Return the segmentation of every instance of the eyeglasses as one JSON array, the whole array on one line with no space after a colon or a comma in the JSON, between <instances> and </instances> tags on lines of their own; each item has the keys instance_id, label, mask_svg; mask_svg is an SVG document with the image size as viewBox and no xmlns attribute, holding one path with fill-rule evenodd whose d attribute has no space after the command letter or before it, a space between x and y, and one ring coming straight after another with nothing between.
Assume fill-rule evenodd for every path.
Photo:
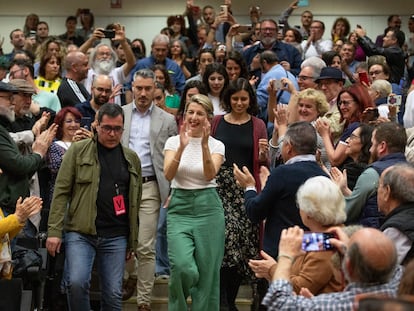
<instances>
[{"instance_id":1,"label":"eyeglasses","mask_svg":"<svg viewBox=\"0 0 414 311\"><path fill-rule=\"evenodd\" d=\"M342 105L346 107L350 106L352 102L353 104L354 100L350 100L348 101L340 100L342 101L338 101L338 107L340 107Z\"/></svg>"},{"instance_id":2,"label":"eyeglasses","mask_svg":"<svg viewBox=\"0 0 414 311\"><path fill-rule=\"evenodd\" d=\"M0 98L4 98L10 101L12 101L13 97L13 94L9 95L0 95Z\"/></svg>"},{"instance_id":3,"label":"eyeglasses","mask_svg":"<svg viewBox=\"0 0 414 311\"><path fill-rule=\"evenodd\" d=\"M267 28L263 28L259 29L263 32L267 32L265 31L272 32L276 31L276 28L272 28L268 27Z\"/></svg>"},{"instance_id":4,"label":"eyeglasses","mask_svg":"<svg viewBox=\"0 0 414 311\"><path fill-rule=\"evenodd\" d=\"M299 79L297 80L304 81L309 80L309 79L313 80L315 78L310 76L299 75L297 78Z\"/></svg>"},{"instance_id":5,"label":"eyeglasses","mask_svg":"<svg viewBox=\"0 0 414 311\"><path fill-rule=\"evenodd\" d=\"M374 71L370 72L369 73L370 76L377 75L381 74L382 73L384 72L379 70L378 71Z\"/></svg>"},{"instance_id":6,"label":"eyeglasses","mask_svg":"<svg viewBox=\"0 0 414 311\"><path fill-rule=\"evenodd\" d=\"M360 138L360 136L358 136L352 133L349 137L350 140L354 140Z\"/></svg>"},{"instance_id":7,"label":"eyeglasses","mask_svg":"<svg viewBox=\"0 0 414 311\"><path fill-rule=\"evenodd\" d=\"M112 91L111 89L107 89L100 87L95 87L95 89L99 92L104 93L102 92L111 93Z\"/></svg>"},{"instance_id":8,"label":"eyeglasses","mask_svg":"<svg viewBox=\"0 0 414 311\"><path fill-rule=\"evenodd\" d=\"M123 127L119 126L101 125L99 125L103 133L108 134L112 132L112 131L116 134L122 133L124 129Z\"/></svg>"},{"instance_id":9,"label":"eyeglasses","mask_svg":"<svg viewBox=\"0 0 414 311\"><path fill-rule=\"evenodd\" d=\"M80 124L81 122L81 120L79 119L73 119L75 120L71 119L68 119L63 121L67 124L70 124L74 122Z\"/></svg>"},{"instance_id":10,"label":"eyeglasses","mask_svg":"<svg viewBox=\"0 0 414 311\"><path fill-rule=\"evenodd\" d=\"M14 76L16 73L24 70L24 68L22 68L12 71L10 71L9 74L10 77L14 77Z\"/></svg>"}]
</instances>

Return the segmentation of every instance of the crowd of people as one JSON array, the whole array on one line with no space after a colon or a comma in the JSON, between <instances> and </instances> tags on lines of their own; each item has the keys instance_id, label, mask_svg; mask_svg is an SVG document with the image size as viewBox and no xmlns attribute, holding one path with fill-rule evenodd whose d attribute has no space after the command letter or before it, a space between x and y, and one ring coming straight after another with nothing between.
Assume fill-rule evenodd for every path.
<instances>
[{"instance_id":1,"label":"crowd of people","mask_svg":"<svg viewBox=\"0 0 414 311\"><path fill-rule=\"evenodd\" d=\"M12 256L16 238L37 238L40 232L47 232L45 243L51 260L61 256L63 263L55 298L49 300L49 310L91 310L89 294L94 261L99 278L101 310L122 310L122 302L135 294L138 311L150 311L153 286L157 279L169 280L168 310L187 310L187 297L192 297L192 310L237 310L236 297L241 284L251 284L257 291L257 310L353 310L366 310L381 303L414 304L412 283L414 248L414 14L408 20L409 35L400 30L401 16L389 15L387 28L374 40L368 37L362 24L353 29L344 15L335 19L328 37L324 21L316 18L308 6L301 14L301 25L289 25L289 18L300 2L294 0L277 19L263 18L259 6L249 7L251 25L240 25L232 14L232 0L225 0L220 12L210 5L201 8L186 0L185 14L168 16L148 49L141 38L127 38L124 26L116 22L103 27L95 26L93 12L82 8L66 19L66 33L57 36L37 14L28 14L24 27L10 31L12 51L0 51L0 235L2 239L0 261L1 278L12 278ZM303 252L302 247L304 231L331 233L333 250Z\"/></svg>"}]
</instances>

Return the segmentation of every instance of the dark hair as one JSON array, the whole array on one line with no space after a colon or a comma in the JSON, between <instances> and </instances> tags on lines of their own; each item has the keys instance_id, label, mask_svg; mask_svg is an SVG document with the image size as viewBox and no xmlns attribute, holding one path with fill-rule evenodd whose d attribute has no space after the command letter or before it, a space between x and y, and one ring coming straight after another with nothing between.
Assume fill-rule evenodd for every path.
<instances>
[{"instance_id":1,"label":"dark hair","mask_svg":"<svg viewBox=\"0 0 414 311\"><path fill-rule=\"evenodd\" d=\"M339 103L341 99L340 98L343 93L347 93L351 96L358 106L358 110L356 112L351 118L350 120L346 120L345 127L349 124L355 122L359 122L361 118L363 112L366 108L375 106L370 96L366 87L359 83L355 83L339 92L337 99L338 108L341 115L340 122L343 122L344 120L342 113L340 109Z\"/></svg>"},{"instance_id":2,"label":"dark hair","mask_svg":"<svg viewBox=\"0 0 414 311\"><path fill-rule=\"evenodd\" d=\"M323 21L319 20L313 20L312 23L315 23L316 22L320 24L323 30L325 30L325 25Z\"/></svg>"},{"instance_id":3,"label":"dark hair","mask_svg":"<svg viewBox=\"0 0 414 311\"><path fill-rule=\"evenodd\" d=\"M366 124L362 124L357 128L360 128L360 134L359 134L362 147L360 153L358 157L358 162L368 164L370 159L370 150L372 143L371 139L372 137L372 133L374 129L374 127L370 125Z\"/></svg>"},{"instance_id":4,"label":"dark hair","mask_svg":"<svg viewBox=\"0 0 414 311\"><path fill-rule=\"evenodd\" d=\"M170 37L174 35L172 34L174 34L172 29L168 27L165 27L160 30L160 34L165 34L166 31Z\"/></svg>"},{"instance_id":5,"label":"dark hair","mask_svg":"<svg viewBox=\"0 0 414 311\"><path fill-rule=\"evenodd\" d=\"M287 140L292 146L295 151L300 155L311 154L315 155L317 148L317 136L315 128L309 122L303 121L295 122L289 125L284 137L284 140Z\"/></svg>"},{"instance_id":6,"label":"dark hair","mask_svg":"<svg viewBox=\"0 0 414 311\"><path fill-rule=\"evenodd\" d=\"M12 40L12 39L14 32L15 32L19 31L24 32L19 28L12 30L9 35L10 40Z\"/></svg>"},{"instance_id":7,"label":"dark hair","mask_svg":"<svg viewBox=\"0 0 414 311\"><path fill-rule=\"evenodd\" d=\"M167 18L167 26L170 27L176 22L179 22L181 26L181 27L180 31L181 35L185 35L186 30L185 25L185 21L183 15L172 15Z\"/></svg>"},{"instance_id":8,"label":"dark hair","mask_svg":"<svg viewBox=\"0 0 414 311\"><path fill-rule=\"evenodd\" d=\"M284 31L284 34L285 36L287 31L292 31L294 35L295 39L296 44L297 43L301 43L303 40L302 34L300 32L297 28L289 28Z\"/></svg>"},{"instance_id":9,"label":"dark hair","mask_svg":"<svg viewBox=\"0 0 414 311\"><path fill-rule=\"evenodd\" d=\"M88 11L83 12L81 16L80 21L83 27L85 26L84 23L83 19L83 15L89 15L90 17L90 26L93 27L94 25L94 14L88 10Z\"/></svg>"},{"instance_id":10,"label":"dark hair","mask_svg":"<svg viewBox=\"0 0 414 311\"><path fill-rule=\"evenodd\" d=\"M98 121L99 125L102 121L104 115L105 116L106 115L111 118L115 118L120 115L122 115L123 123L124 121L124 113L122 107L119 105L111 103L105 103L99 108L98 113Z\"/></svg>"},{"instance_id":11,"label":"dark hair","mask_svg":"<svg viewBox=\"0 0 414 311\"><path fill-rule=\"evenodd\" d=\"M189 89L196 88L198 89L199 93L207 96L208 92L206 87L203 83L202 81L196 80L190 80L185 84L180 101L180 105L177 112L177 116L179 116L183 115L185 109L187 93Z\"/></svg>"},{"instance_id":12,"label":"dark hair","mask_svg":"<svg viewBox=\"0 0 414 311\"><path fill-rule=\"evenodd\" d=\"M263 51L260 55L260 63L262 63L265 61L269 64L273 64L280 61L276 53L270 50L265 50L267 51Z\"/></svg>"},{"instance_id":13,"label":"dark hair","mask_svg":"<svg viewBox=\"0 0 414 311\"><path fill-rule=\"evenodd\" d=\"M326 66L330 67L332 64L335 57L339 57L341 60L342 58L338 52L332 50L330 51L323 52L321 57L322 59L326 64Z\"/></svg>"},{"instance_id":14,"label":"dark hair","mask_svg":"<svg viewBox=\"0 0 414 311\"><path fill-rule=\"evenodd\" d=\"M69 15L66 19L65 23L69 22L70 21L75 21L77 24L77 20L76 16L71 15L70 17Z\"/></svg>"},{"instance_id":15,"label":"dark hair","mask_svg":"<svg viewBox=\"0 0 414 311\"><path fill-rule=\"evenodd\" d=\"M10 68L15 65L22 69L24 68L28 68L31 76L33 79L34 75L34 67L32 63L28 60L22 59L15 59L11 61Z\"/></svg>"},{"instance_id":16,"label":"dark hair","mask_svg":"<svg viewBox=\"0 0 414 311\"><path fill-rule=\"evenodd\" d=\"M54 123L58 125L56 136L57 139L60 140L63 138L63 123L65 118L68 113L72 113L73 114L75 118L80 120L82 118L82 114L79 111L79 110L74 107L70 106L69 106L62 108L56 115L54 119Z\"/></svg>"},{"instance_id":17,"label":"dark hair","mask_svg":"<svg viewBox=\"0 0 414 311\"><path fill-rule=\"evenodd\" d=\"M61 77L62 75L62 59L59 55L55 55L50 53L46 53L48 54L43 55L40 61L39 72L39 76L46 78L46 66L49 61L54 57L56 58L57 62L60 66L59 68L58 77Z\"/></svg>"},{"instance_id":18,"label":"dark hair","mask_svg":"<svg viewBox=\"0 0 414 311\"><path fill-rule=\"evenodd\" d=\"M33 65L35 60L35 56L32 51L28 50L15 50L13 56L13 60L15 59L16 55L20 54L24 54L25 56L29 58L30 63Z\"/></svg>"},{"instance_id":19,"label":"dark hair","mask_svg":"<svg viewBox=\"0 0 414 311\"><path fill-rule=\"evenodd\" d=\"M382 141L386 142L389 153L404 153L406 145L407 139L407 135L404 127L398 123L392 122L384 122L377 125L375 129L373 134L377 143L381 143Z\"/></svg>"},{"instance_id":20,"label":"dark hair","mask_svg":"<svg viewBox=\"0 0 414 311\"><path fill-rule=\"evenodd\" d=\"M397 262L397 257L395 251L388 256L390 256L388 265L381 269L372 266L364 257L361 253L359 245L356 243L352 243L349 247L346 255L349 259L354 274L358 276L359 282L364 283L370 283L383 284L388 282L393 272Z\"/></svg>"},{"instance_id":21,"label":"dark hair","mask_svg":"<svg viewBox=\"0 0 414 311\"><path fill-rule=\"evenodd\" d=\"M228 60L232 60L237 64L239 65L241 70L240 75L239 77L242 78L248 79L248 71L246 62L242 55L239 51L233 50L228 53L227 54L224 60L224 66L226 66Z\"/></svg>"},{"instance_id":22,"label":"dark hair","mask_svg":"<svg viewBox=\"0 0 414 311\"><path fill-rule=\"evenodd\" d=\"M405 36L404 32L403 32L397 28L394 28L390 27L387 32L390 31L393 33L393 37L396 39L399 46L400 47L402 47L405 41Z\"/></svg>"},{"instance_id":23,"label":"dark hair","mask_svg":"<svg viewBox=\"0 0 414 311\"><path fill-rule=\"evenodd\" d=\"M335 29L336 25L340 22L342 22L344 24L345 28L344 34L342 35L344 36L339 39L345 40L348 35L349 35L351 26L348 19L344 17L338 17L334 22L333 26L332 27L332 40L333 38L333 32Z\"/></svg>"},{"instance_id":24,"label":"dark hair","mask_svg":"<svg viewBox=\"0 0 414 311\"><path fill-rule=\"evenodd\" d=\"M140 38L136 38L131 41L131 47L133 43L137 41L140 42L142 49L139 50L141 51L136 50L136 48L132 47L132 49L134 53L138 60L140 58L138 57L144 58L146 55L146 46L144 40Z\"/></svg>"},{"instance_id":25,"label":"dark hair","mask_svg":"<svg viewBox=\"0 0 414 311\"><path fill-rule=\"evenodd\" d=\"M224 78L224 85L222 90L220 94L220 100L224 91L227 87L229 83L229 78L227 72L225 68L222 64L214 63L207 65L203 76L203 82L205 85L209 94L211 91L210 86L208 82L210 77L213 73L217 73L223 76Z\"/></svg>"},{"instance_id":26,"label":"dark hair","mask_svg":"<svg viewBox=\"0 0 414 311\"><path fill-rule=\"evenodd\" d=\"M230 82L228 86L223 95L222 105L225 111L229 112L232 110L231 105L231 96L236 93L243 90L249 94L249 106L247 110L248 113L254 116L259 112L256 95L253 88L250 84L248 80L244 78L238 78L238 79Z\"/></svg>"},{"instance_id":27,"label":"dark hair","mask_svg":"<svg viewBox=\"0 0 414 311\"><path fill-rule=\"evenodd\" d=\"M155 75L155 71L158 70L162 72L164 76L165 82L164 87L172 96L175 92L175 89L173 84L172 84L170 76L165 66L161 64L155 64L151 69L154 73Z\"/></svg>"}]
</instances>

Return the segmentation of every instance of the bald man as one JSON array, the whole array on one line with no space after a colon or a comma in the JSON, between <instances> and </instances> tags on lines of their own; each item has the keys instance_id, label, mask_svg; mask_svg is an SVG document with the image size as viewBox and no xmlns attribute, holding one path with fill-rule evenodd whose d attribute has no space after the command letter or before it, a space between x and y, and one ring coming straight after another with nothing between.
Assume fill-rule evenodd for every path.
<instances>
[{"instance_id":1,"label":"bald man","mask_svg":"<svg viewBox=\"0 0 414 311\"><path fill-rule=\"evenodd\" d=\"M75 51L67 54L64 65L66 70L66 76L62 80L57 92L62 108L68 106L75 106L76 104L84 102L90 100L91 97L89 93L81 82L87 77L89 68L88 63L88 57L83 53L79 51Z\"/></svg>"},{"instance_id":2,"label":"bald man","mask_svg":"<svg viewBox=\"0 0 414 311\"><path fill-rule=\"evenodd\" d=\"M91 123L94 121L96 113L102 105L109 102L112 91L112 79L108 75L100 74L95 77L92 83L91 90L92 100L76 104L75 106L82 115L83 116L82 120L85 121L80 125L89 129L91 129Z\"/></svg>"},{"instance_id":3,"label":"bald man","mask_svg":"<svg viewBox=\"0 0 414 311\"><path fill-rule=\"evenodd\" d=\"M398 164L390 167L383 171L380 177L377 193L377 198L378 208L386 217L383 224L380 229L395 243L397 249L398 259L398 263L405 264L409 262L414 256L414 167L407 163L405 164Z\"/></svg>"},{"instance_id":4,"label":"bald man","mask_svg":"<svg viewBox=\"0 0 414 311\"><path fill-rule=\"evenodd\" d=\"M401 266L397 266L397 254L393 241L386 236L379 230L371 228L364 228L357 231L349 239L339 227L331 230L336 233L339 239L331 239L332 244L344 255L343 261L343 271L348 283L343 292L323 294L309 298L299 295L294 295L292 286L289 280L291 267L295 258L304 253L301 249L303 237L303 230L296 226L283 230L279 245L278 265L272 277L272 281L267 294L262 303L271 310L353 310L355 296L364 293L377 294L395 297L402 272Z\"/></svg>"}]
</instances>

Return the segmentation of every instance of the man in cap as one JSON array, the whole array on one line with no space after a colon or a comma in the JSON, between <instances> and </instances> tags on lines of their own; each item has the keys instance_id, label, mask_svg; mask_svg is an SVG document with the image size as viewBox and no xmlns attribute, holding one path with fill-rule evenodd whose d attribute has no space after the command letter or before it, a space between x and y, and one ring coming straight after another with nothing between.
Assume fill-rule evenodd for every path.
<instances>
[{"instance_id":1,"label":"man in cap","mask_svg":"<svg viewBox=\"0 0 414 311\"><path fill-rule=\"evenodd\" d=\"M337 99L338 95L343 88L345 80L343 77L342 71L336 68L330 67L326 67L321 70L320 76L314 81L318 83L318 87L325 95L328 101L330 108L328 112L323 116L329 124L332 137L335 143L342 134L343 128L343 124L340 123L340 114L339 110L337 106Z\"/></svg>"},{"instance_id":2,"label":"man in cap","mask_svg":"<svg viewBox=\"0 0 414 311\"><path fill-rule=\"evenodd\" d=\"M6 215L14 212L17 199L20 197L24 198L29 196L29 179L39 168L43 163L42 159L44 158L51 143L56 134L57 126L53 125L47 130L38 136L32 146L32 154L22 155L19 151L16 144L9 134L10 123L14 121L15 117L13 97L17 90L15 86L4 82L0 82L0 154L2 168L3 172L0 176L0 204Z\"/></svg>"}]
</instances>

